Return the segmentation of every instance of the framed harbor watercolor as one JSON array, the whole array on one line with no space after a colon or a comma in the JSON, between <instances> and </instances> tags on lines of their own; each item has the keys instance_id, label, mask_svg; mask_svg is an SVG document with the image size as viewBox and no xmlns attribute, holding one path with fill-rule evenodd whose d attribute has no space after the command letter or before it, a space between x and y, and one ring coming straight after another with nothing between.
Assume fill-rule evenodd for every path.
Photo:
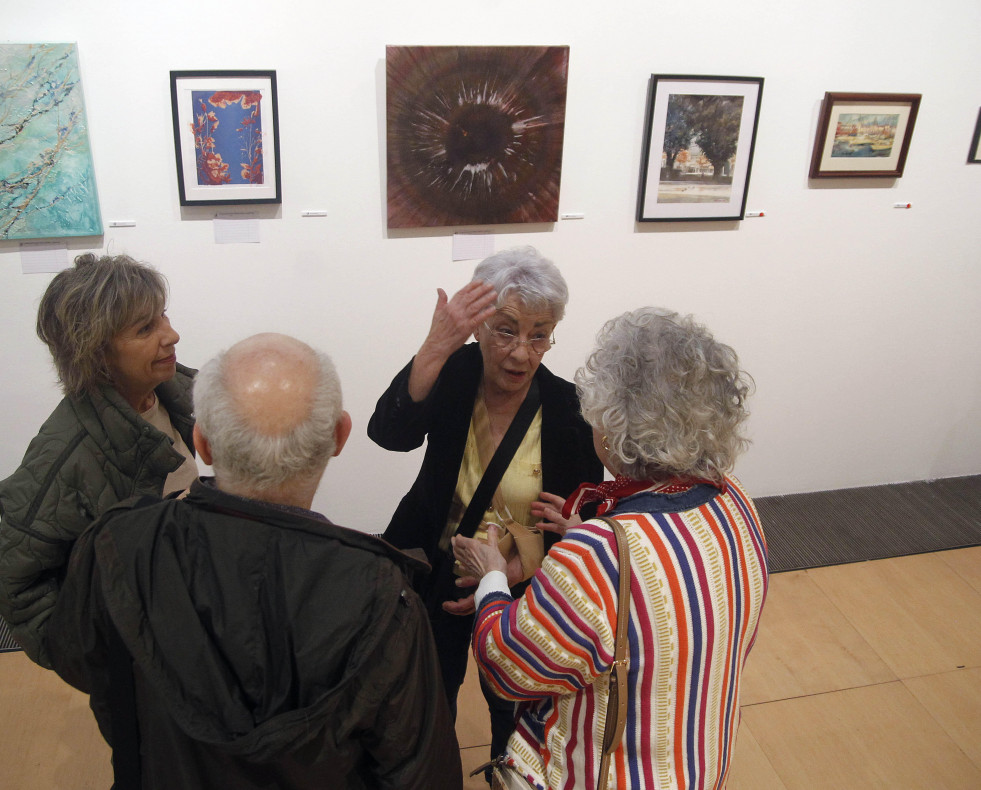
<instances>
[{"instance_id":1,"label":"framed harbor watercolor","mask_svg":"<svg viewBox=\"0 0 981 790\"><path fill-rule=\"evenodd\" d=\"M650 79L636 220L643 222L715 220L741 220L744 216L762 96L763 77L655 75Z\"/></svg>"},{"instance_id":2,"label":"framed harbor watercolor","mask_svg":"<svg viewBox=\"0 0 981 790\"><path fill-rule=\"evenodd\" d=\"M921 98L921 94L866 93L826 92L818 122L810 170L810 178L875 177L902 177Z\"/></svg>"},{"instance_id":3,"label":"framed harbor watercolor","mask_svg":"<svg viewBox=\"0 0 981 790\"><path fill-rule=\"evenodd\" d=\"M276 77L275 71L170 71L171 93L180 205L273 204L282 203Z\"/></svg>"},{"instance_id":4,"label":"framed harbor watercolor","mask_svg":"<svg viewBox=\"0 0 981 790\"><path fill-rule=\"evenodd\" d=\"M83 96L77 49L74 43L0 44L0 108L0 240L59 238L100 235L103 230Z\"/></svg>"},{"instance_id":5,"label":"framed harbor watercolor","mask_svg":"<svg viewBox=\"0 0 981 790\"><path fill-rule=\"evenodd\" d=\"M980 109L974 132L971 145L968 156L968 163L976 163L981 164L981 111Z\"/></svg>"}]
</instances>

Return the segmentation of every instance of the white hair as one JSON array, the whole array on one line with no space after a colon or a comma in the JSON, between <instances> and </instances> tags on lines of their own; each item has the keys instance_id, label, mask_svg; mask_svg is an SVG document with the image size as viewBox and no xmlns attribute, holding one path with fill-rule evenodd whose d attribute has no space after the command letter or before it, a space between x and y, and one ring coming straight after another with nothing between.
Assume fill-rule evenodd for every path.
<instances>
[{"instance_id":1,"label":"white hair","mask_svg":"<svg viewBox=\"0 0 981 790\"><path fill-rule=\"evenodd\" d=\"M550 311L555 322L562 320L569 296L566 282L555 264L541 255L535 247L525 246L504 250L483 260L475 269L473 279L488 283L493 286L498 296L498 306L503 305L509 296L514 295L523 306L529 309L541 309Z\"/></svg>"},{"instance_id":2,"label":"white hair","mask_svg":"<svg viewBox=\"0 0 981 790\"><path fill-rule=\"evenodd\" d=\"M319 369L308 416L287 432L279 435L263 435L237 410L235 393L229 391L227 384L228 351L223 351L200 370L195 379L193 392L196 420L210 445L216 477L226 485L258 491L273 489L291 480L320 472L336 449L335 429L342 413L342 397L339 377L329 356L313 349L309 350Z\"/></svg>"}]
</instances>

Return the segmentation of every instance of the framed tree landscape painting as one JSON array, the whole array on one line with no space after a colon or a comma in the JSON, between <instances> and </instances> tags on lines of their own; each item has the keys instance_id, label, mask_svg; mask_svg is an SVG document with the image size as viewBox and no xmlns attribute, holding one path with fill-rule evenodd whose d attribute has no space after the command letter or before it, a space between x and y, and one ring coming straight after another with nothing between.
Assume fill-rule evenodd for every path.
<instances>
[{"instance_id":1,"label":"framed tree landscape painting","mask_svg":"<svg viewBox=\"0 0 981 790\"><path fill-rule=\"evenodd\" d=\"M744 217L763 87L763 77L652 75L649 90L637 212L639 222L711 220L739 220Z\"/></svg>"},{"instance_id":2,"label":"framed tree landscape painting","mask_svg":"<svg viewBox=\"0 0 981 790\"><path fill-rule=\"evenodd\" d=\"M282 202L278 132L278 115L275 71L171 71L170 75L174 134L180 205L269 204Z\"/></svg>"},{"instance_id":3,"label":"framed tree landscape painting","mask_svg":"<svg viewBox=\"0 0 981 790\"><path fill-rule=\"evenodd\" d=\"M904 169L921 98L919 94L861 93L826 92L818 123L809 176L813 178L878 177L894 178L902 176Z\"/></svg>"}]
</instances>

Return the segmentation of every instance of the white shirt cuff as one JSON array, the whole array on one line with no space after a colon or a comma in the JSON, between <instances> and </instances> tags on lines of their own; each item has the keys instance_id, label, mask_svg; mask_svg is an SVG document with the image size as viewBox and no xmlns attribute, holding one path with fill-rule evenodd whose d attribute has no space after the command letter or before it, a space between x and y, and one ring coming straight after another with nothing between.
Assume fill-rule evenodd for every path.
<instances>
[{"instance_id":1,"label":"white shirt cuff","mask_svg":"<svg viewBox=\"0 0 981 790\"><path fill-rule=\"evenodd\" d=\"M479 609L483 598L489 594L495 592L500 592L510 595L510 589L508 585L506 574L500 571L491 571L483 576L474 595L475 608Z\"/></svg>"}]
</instances>

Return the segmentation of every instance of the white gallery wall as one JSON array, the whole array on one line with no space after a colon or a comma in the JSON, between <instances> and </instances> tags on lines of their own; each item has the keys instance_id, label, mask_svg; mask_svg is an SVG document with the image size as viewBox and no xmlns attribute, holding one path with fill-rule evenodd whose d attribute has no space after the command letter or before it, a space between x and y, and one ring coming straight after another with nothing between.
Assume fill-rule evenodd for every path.
<instances>
[{"instance_id":1,"label":"white gallery wall","mask_svg":"<svg viewBox=\"0 0 981 790\"><path fill-rule=\"evenodd\" d=\"M128 254L156 265L171 282L171 319L182 336L178 358L193 367L244 336L264 330L291 333L333 355L356 428L342 456L332 462L315 505L338 523L380 531L417 471L422 453L387 454L369 441L364 431L378 396L423 341L439 286L452 293L469 279L475 262L451 261L453 228L387 232L385 225L385 45L392 44L475 45L550 44L571 46L560 211L585 216L552 224L491 227L497 248L532 243L558 263L570 284L571 302L545 364L571 378L605 319L647 303L694 313L738 352L757 384L749 430L754 443L736 471L756 496L981 473L981 165L964 164L981 100L981 5L974 0L938 0L927 6L881 0L808 3L712 0L700 2L538 3L516 0L325 3L307 0L140 3L0 0L3 39L10 42L77 41L105 236L67 241L70 255L95 249ZM735 222L635 223L647 83L652 73L765 77L747 209L766 216ZM260 244L214 244L213 208L179 207L171 121L169 70L276 69L278 81L283 205L259 208ZM13 472L31 438L60 397L46 350L33 334L37 303L52 275L21 273L20 242L0 242L0 479ZM827 90L923 94L904 177L811 182L807 175L821 98ZM326 218L300 217L308 210L326 210ZM118 220L134 220L135 227L108 228Z\"/></svg>"}]
</instances>

